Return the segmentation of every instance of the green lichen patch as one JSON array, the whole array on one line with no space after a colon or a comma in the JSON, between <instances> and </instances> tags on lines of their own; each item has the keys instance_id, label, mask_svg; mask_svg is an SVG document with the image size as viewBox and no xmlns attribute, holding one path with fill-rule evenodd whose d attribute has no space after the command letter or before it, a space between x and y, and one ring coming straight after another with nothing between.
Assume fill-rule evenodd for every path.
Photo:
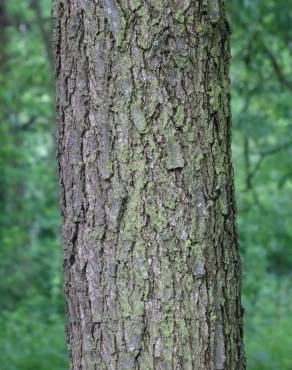
<instances>
[{"instance_id":1,"label":"green lichen patch","mask_svg":"<svg viewBox=\"0 0 292 370\"><path fill-rule=\"evenodd\" d=\"M169 170L179 169L184 167L184 159L182 151L180 144L176 141L171 141L167 143L167 149L166 147L167 155L166 168Z\"/></svg>"},{"instance_id":2,"label":"green lichen patch","mask_svg":"<svg viewBox=\"0 0 292 370\"><path fill-rule=\"evenodd\" d=\"M146 121L145 116L141 108L141 105L139 101L135 101L131 106L131 113L134 125L139 132L145 132L146 125Z\"/></svg>"},{"instance_id":3,"label":"green lichen patch","mask_svg":"<svg viewBox=\"0 0 292 370\"><path fill-rule=\"evenodd\" d=\"M184 125L185 117L184 109L183 105L179 105L177 108L175 116L174 115L175 125L178 127L182 127Z\"/></svg>"}]
</instances>

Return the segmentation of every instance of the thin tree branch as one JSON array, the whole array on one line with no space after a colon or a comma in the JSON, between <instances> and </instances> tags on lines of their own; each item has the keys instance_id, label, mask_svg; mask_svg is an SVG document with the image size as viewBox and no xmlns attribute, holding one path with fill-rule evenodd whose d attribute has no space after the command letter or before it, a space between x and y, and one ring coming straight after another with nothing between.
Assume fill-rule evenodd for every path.
<instances>
[{"instance_id":1,"label":"thin tree branch","mask_svg":"<svg viewBox=\"0 0 292 370\"><path fill-rule=\"evenodd\" d=\"M31 0L31 7L34 11L36 15L36 21L44 43L48 57L51 68L53 71L53 54L50 36L50 33L45 29L43 19L42 11L41 9L39 0Z\"/></svg>"},{"instance_id":2,"label":"thin tree branch","mask_svg":"<svg viewBox=\"0 0 292 370\"><path fill-rule=\"evenodd\" d=\"M20 124L19 124L12 126L12 130L15 131L25 131L31 128L35 122L37 118L38 117L31 117L27 122Z\"/></svg>"},{"instance_id":3,"label":"thin tree branch","mask_svg":"<svg viewBox=\"0 0 292 370\"><path fill-rule=\"evenodd\" d=\"M263 47L266 55L269 59L276 75L280 83L289 89L292 90L292 81L289 81L286 77L282 69L275 56L271 51L272 50L268 49L264 44Z\"/></svg>"},{"instance_id":4,"label":"thin tree branch","mask_svg":"<svg viewBox=\"0 0 292 370\"><path fill-rule=\"evenodd\" d=\"M291 145L292 147L292 141L288 141L288 142L282 144L270 149L259 153L260 157L256 163L253 169L250 173L250 176L249 181L252 181L256 174L260 168L261 165L265 158L271 155L277 154L277 153L290 147Z\"/></svg>"},{"instance_id":5,"label":"thin tree branch","mask_svg":"<svg viewBox=\"0 0 292 370\"><path fill-rule=\"evenodd\" d=\"M287 181L292 177L292 171L289 171L289 172L285 174L285 175L281 177L278 183L278 189L282 189Z\"/></svg>"}]
</instances>

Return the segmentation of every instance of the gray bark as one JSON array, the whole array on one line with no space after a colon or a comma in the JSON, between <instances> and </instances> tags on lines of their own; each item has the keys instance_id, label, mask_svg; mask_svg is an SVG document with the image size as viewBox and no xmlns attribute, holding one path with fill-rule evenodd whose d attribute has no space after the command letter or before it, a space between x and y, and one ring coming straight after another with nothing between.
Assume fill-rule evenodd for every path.
<instances>
[{"instance_id":1,"label":"gray bark","mask_svg":"<svg viewBox=\"0 0 292 370\"><path fill-rule=\"evenodd\" d=\"M241 276L235 222L233 179L230 144L231 126L229 87L229 33L222 1L118 0L56 0L53 5L58 125L58 156L60 168L61 202L63 227L65 290L68 310L67 332L71 370L114 369L121 370L140 369L244 370L245 366L242 341Z\"/></svg>"}]
</instances>

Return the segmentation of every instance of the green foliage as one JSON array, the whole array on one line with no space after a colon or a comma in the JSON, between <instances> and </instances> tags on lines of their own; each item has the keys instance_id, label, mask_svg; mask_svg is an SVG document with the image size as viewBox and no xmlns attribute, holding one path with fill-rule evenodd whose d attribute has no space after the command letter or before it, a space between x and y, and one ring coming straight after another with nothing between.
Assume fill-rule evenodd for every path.
<instances>
[{"instance_id":1,"label":"green foliage","mask_svg":"<svg viewBox=\"0 0 292 370\"><path fill-rule=\"evenodd\" d=\"M292 358L290 354L292 346L292 304L291 277L292 255L291 245L292 239L292 209L289 205L291 201L292 175L290 159L292 153L291 94L292 88L291 41L292 37L291 26L291 8L287 1L261 0L256 1L238 0L228 1L232 31L232 49L233 61L231 65L233 121L234 125L233 140L233 150L238 210L238 222L243 264L243 299L245 310L245 338L248 370L292 370Z\"/></svg>"},{"instance_id":2,"label":"green foliage","mask_svg":"<svg viewBox=\"0 0 292 370\"><path fill-rule=\"evenodd\" d=\"M1 261L0 280L0 332L1 370L60 370L67 369L64 328L64 307L62 290L60 242L59 237L60 220L57 203L56 171L54 141L54 118L53 114L50 53L47 48L50 20L50 2L45 0L33 2L40 5L41 19L31 0L7 0L0 3L1 17L5 22L0 38L0 120L0 257ZM231 67L233 120L234 124L233 149L238 209L238 223L242 254L244 282L243 297L245 312L245 338L249 370L292 370L292 301L291 277L292 255L292 209L289 205L292 191L292 173L290 161L292 152L291 95L292 87L291 42L292 38L291 21L291 4L283 0L226 0L231 20L233 61Z\"/></svg>"},{"instance_id":3,"label":"green foliage","mask_svg":"<svg viewBox=\"0 0 292 370\"><path fill-rule=\"evenodd\" d=\"M245 307L247 308L246 327L246 343L248 358L248 369L261 370L286 370L291 369L291 358L290 353L292 346L292 321L291 314L292 304L291 295L292 291L291 286L291 279L275 277L267 274L260 278L261 286L256 296L254 296L252 301L248 294L245 298Z\"/></svg>"},{"instance_id":4,"label":"green foliage","mask_svg":"<svg viewBox=\"0 0 292 370\"><path fill-rule=\"evenodd\" d=\"M2 315L0 326L2 340L0 341L1 361L2 368L6 370L37 370L43 370L54 369L63 370L67 369L67 362L66 353L64 349L64 342L63 319L60 315L50 315L46 319L39 313L44 309L48 310L47 304L47 300L38 295L29 305L21 305L19 309L16 309L9 313L6 310Z\"/></svg>"},{"instance_id":5,"label":"green foliage","mask_svg":"<svg viewBox=\"0 0 292 370\"><path fill-rule=\"evenodd\" d=\"M0 130L0 256L1 263L0 278L0 332L1 370L64 370L68 367L66 355L64 330L64 308L61 273L61 251L59 239L60 218L57 203L56 167L54 157L54 122L51 87L51 71L46 55L46 51L37 20L37 14L30 1L13 1L1 2L1 19L4 19L5 28L1 30L0 97L1 104L0 117L1 121ZM46 32L49 32L49 2L43 0L41 4L42 20Z\"/></svg>"}]
</instances>

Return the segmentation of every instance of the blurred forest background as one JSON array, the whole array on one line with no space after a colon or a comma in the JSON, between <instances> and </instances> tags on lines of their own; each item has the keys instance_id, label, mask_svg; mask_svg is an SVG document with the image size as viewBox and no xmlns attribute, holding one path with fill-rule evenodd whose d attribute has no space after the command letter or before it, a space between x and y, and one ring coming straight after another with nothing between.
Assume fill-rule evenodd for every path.
<instances>
[{"instance_id":1,"label":"blurred forest background","mask_svg":"<svg viewBox=\"0 0 292 370\"><path fill-rule=\"evenodd\" d=\"M0 312L0 336L1 370L67 370L67 360L64 329L65 316L63 299L60 236L60 217L58 209L54 139L54 117L52 71L52 54L50 50L50 0L0 0L0 193ZM292 0L227 0L232 36L232 63L231 67L233 122L233 152L237 197L239 231L243 264L243 299L245 311L245 340L249 370L292 370L292 201L292 27Z\"/></svg>"}]
</instances>

